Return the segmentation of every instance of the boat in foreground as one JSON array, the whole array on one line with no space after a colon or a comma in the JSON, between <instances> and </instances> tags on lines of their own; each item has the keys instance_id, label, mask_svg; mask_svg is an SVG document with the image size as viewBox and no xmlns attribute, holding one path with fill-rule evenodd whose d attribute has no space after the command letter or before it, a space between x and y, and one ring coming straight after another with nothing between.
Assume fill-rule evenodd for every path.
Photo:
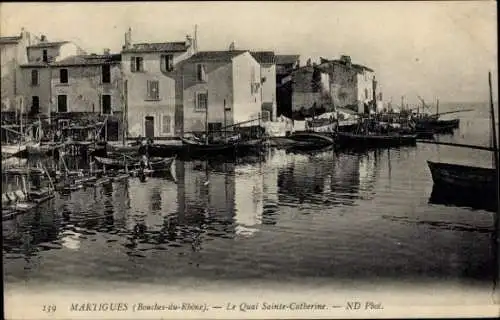
<instances>
[{"instance_id":1,"label":"boat in foreground","mask_svg":"<svg viewBox=\"0 0 500 320\"><path fill-rule=\"evenodd\" d=\"M491 168L427 161L432 177L434 185L430 200L431 203L442 204L453 204L461 206L465 206L492 211L496 211L498 207L497 198L496 168Z\"/></svg>"},{"instance_id":2,"label":"boat in foreground","mask_svg":"<svg viewBox=\"0 0 500 320\"><path fill-rule=\"evenodd\" d=\"M141 158L135 158L129 157L122 155L113 155L109 154L108 157L104 157L94 156L95 160L100 164L104 166L109 169L126 169L132 170L140 168L141 164ZM168 158L150 158L149 160L148 169L155 171L159 171L168 170L171 168L172 164L176 157L172 157Z\"/></svg>"}]
</instances>

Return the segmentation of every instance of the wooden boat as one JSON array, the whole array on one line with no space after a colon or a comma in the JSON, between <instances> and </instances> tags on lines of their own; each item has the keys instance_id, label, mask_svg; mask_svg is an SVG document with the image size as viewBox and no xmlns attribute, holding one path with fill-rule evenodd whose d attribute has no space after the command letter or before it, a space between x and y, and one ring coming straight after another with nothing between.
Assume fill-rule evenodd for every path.
<instances>
[{"instance_id":1,"label":"wooden boat","mask_svg":"<svg viewBox=\"0 0 500 320\"><path fill-rule=\"evenodd\" d=\"M188 138L181 138L183 146L187 147L187 153L196 152L222 152L233 151L237 148L237 143L205 143L200 141L196 139Z\"/></svg>"},{"instance_id":2,"label":"wooden boat","mask_svg":"<svg viewBox=\"0 0 500 320\"><path fill-rule=\"evenodd\" d=\"M301 141L311 142L317 145L322 145L322 146L334 144L335 140L334 141L334 136L330 134L325 134L314 132L301 132L297 133L293 133L289 138L294 140Z\"/></svg>"},{"instance_id":3,"label":"wooden boat","mask_svg":"<svg viewBox=\"0 0 500 320\"><path fill-rule=\"evenodd\" d=\"M498 207L498 179L498 149L496 139L496 128L492 98L491 77L491 73L489 74L490 96L490 115L492 127L491 138L492 138L495 163L494 168L490 168L457 164L427 161L431 174L435 188L441 191L441 195L444 193L449 198L450 194L460 197L462 195L478 199L483 202L488 204L492 204L491 207L496 211ZM437 198L442 200L444 196L434 195L434 200Z\"/></svg>"},{"instance_id":4,"label":"wooden boat","mask_svg":"<svg viewBox=\"0 0 500 320\"><path fill-rule=\"evenodd\" d=\"M494 168L488 168L446 163L427 161L433 180L434 184L441 186L449 186L455 188L469 189L470 190L487 193L494 193L496 189L496 177Z\"/></svg>"},{"instance_id":5,"label":"wooden boat","mask_svg":"<svg viewBox=\"0 0 500 320\"><path fill-rule=\"evenodd\" d=\"M109 169L123 169L127 168L131 170L139 168L141 165L141 158L135 158L116 155L113 157L102 157L96 156L94 157L97 162L102 165ZM165 170L169 170L175 158L174 156L169 158L150 158L148 166L150 170L158 171Z\"/></svg>"},{"instance_id":6,"label":"wooden boat","mask_svg":"<svg viewBox=\"0 0 500 320\"><path fill-rule=\"evenodd\" d=\"M384 135L385 134L368 134L354 133L338 132L337 135L338 145L341 147L350 147L354 148L365 147L394 147L416 145L417 135L415 134L401 134L397 133Z\"/></svg>"},{"instance_id":7,"label":"wooden boat","mask_svg":"<svg viewBox=\"0 0 500 320\"><path fill-rule=\"evenodd\" d=\"M140 145L112 145L108 144L107 147L108 151L115 153L126 154L138 154L140 147Z\"/></svg>"}]
</instances>

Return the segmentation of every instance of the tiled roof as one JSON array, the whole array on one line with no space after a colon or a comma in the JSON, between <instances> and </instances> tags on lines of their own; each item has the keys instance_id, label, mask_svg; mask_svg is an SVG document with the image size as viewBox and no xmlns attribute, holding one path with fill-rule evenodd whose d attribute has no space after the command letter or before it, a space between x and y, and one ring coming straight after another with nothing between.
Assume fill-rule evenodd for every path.
<instances>
[{"instance_id":1,"label":"tiled roof","mask_svg":"<svg viewBox=\"0 0 500 320\"><path fill-rule=\"evenodd\" d=\"M14 44L18 42L18 41L22 39L22 37L20 36L6 36L4 37L0 37L0 44Z\"/></svg>"},{"instance_id":2,"label":"tiled roof","mask_svg":"<svg viewBox=\"0 0 500 320\"><path fill-rule=\"evenodd\" d=\"M190 46L185 42L167 42L163 43L142 43L134 44L131 48L122 50L124 52L136 53L145 52L183 52L187 50Z\"/></svg>"},{"instance_id":3,"label":"tiled roof","mask_svg":"<svg viewBox=\"0 0 500 320\"><path fill-rule=\"evenodd\" d=\"M21 65L21 67L35 67L56 66L79 66L92 65L115 64L119 64L121 61L121 54L111 54L109 55L77 55L68 57L60 61L53 62L48 64L43 62L34 62Z\"/></svg>"},{"instance_id":4,"label":"tiled roof","mask_svg":"<svg viewBox=\"0 0 500 320\"><path fill-rule=\"evenodd\" d=\"M45 62L39 61L35 62L31 62L24 64L20 65L21 68L25 68L28 67L32 68L41 67L47 67L51 64Z\"/></svg>"},{"instance_id":5,"label":"tiled roof","mask_svg":"<svg viewBox=\"0 0 500 320\"><path fill-rule=\"evenodd\" d=\"M342 60L338 59L334 60L330 60L322 58L321 59L322 65L331 63L335 65L342 65L346 66L346 62ZM359 71L363 71L365 70L370 72L374 72L374 70L365 66L359 64L355 64L351 63L351 67L358 70Z\"/></svg>"},{"instance_id":6,"label":"tiled roof","mask_svg":"<svg viewBox=\"0 0 500 320\"><path fill-rule=\"evenodd\" d=\"M121 54L111 54L109 55L81 55L71 56L60 61L57 61L51 64L53 66L77 66L92 65L115 64L119 64L121 61Z\"/></svg>"},{"instance_id":7,"label":"tiled roof","mask_svg":"<svg viewBox=\"0 0 500 320\"><path fill-rule=\"evenodd\" d=\"M30 48L44 48L60 46L64 44L69 43L68 41L59 41L57 42L41 42L37 44L29 46L27 47Z\"/></svg>"},{"instance_id":8,"label":"tiled roof","mask_svg":"<svg viewBox=\"0 0 500 320\"><path fill-rule=\"evenodd\" d=\"M231 62L233 58L248 51L240 50L234 50L232 51L202 51L197 53L190 57L187 61L192 62Z\"/></svg>"},{"instance_id":9,"label":"tiled roof","mask_svg":"<svg viewBox=\"0 0 500 320\"><path fill-rule=\"evenodd\" d=\"M300 56L301 55L277 55L275 56L276 64L291 64L295 63L299 60Z\"/></svg>"},{"instance_id":10,"label":"tiled roof","mask_svg":"<svg viewBox=\"0 0 500 320\"><path fill-rule=\"evenodd\" d=\"M270 51L260 51L258 52L251 52L251 54L259 63L274 64L276 61L276 57L274 52Z\"/></svg>"}]
</instances>

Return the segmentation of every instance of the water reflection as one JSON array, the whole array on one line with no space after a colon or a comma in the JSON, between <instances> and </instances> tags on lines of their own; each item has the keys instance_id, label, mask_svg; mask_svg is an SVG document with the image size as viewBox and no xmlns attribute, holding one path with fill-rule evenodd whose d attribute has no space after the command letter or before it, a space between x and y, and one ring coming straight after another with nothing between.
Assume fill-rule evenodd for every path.
<instances>
[{"instance_id":1,"label":"water reflection","mask_svg":"<svg viewBox=\"0 0 500 320\"><path fill-rule=\"evenodd\" d=\"M6 272L9 281L22 281L29 277L39 277L52 280L64 275L68 277L88 276L102 279L149 280L155 281L169 277L198 276L252 277L278 273L300 276L313 276L387 275L396 272L449 274L449 266L441 260L433 258L434 243L439 243L440 249L449 261L465 264L455 268L456 273L465 274L466 264L473 265L472 272L479 272L478 264L488 256L481 248L470 254L469 243L474 243L475 248L485 243L483 234L472 229L466 237L461 234L467 226L487 225L473 221L459 223L453 219L468 220L470 211L460 208L462 215L458 219L454 209L427 204L431 182L425 165L419 167L414 164L426 161L413 149L369 151L359 153L327 151L310 154L293 154L273 149L260 156L232 159L213 159L190 161L175 160L172 176L149 177L143 182L136 178L92 188L88 187L65 195L60 195L37 210L4 222L4 252ZM48 265L44 268L37 268L39 261ZM444 211L443 218L435 218ZM468 251L462 255L457 250ZM430 150L418 149L424 153Z\"/></svg>"}]
</instances>

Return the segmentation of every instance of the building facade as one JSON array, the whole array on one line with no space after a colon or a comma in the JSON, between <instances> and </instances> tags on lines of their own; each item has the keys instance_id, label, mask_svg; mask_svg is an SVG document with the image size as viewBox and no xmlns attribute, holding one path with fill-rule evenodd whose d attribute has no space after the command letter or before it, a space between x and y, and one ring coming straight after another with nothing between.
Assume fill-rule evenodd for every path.
<instances>
[{"instance_id":1,"label":"building facade","mask_svg":"<svg viewBox=\"0 0 500 320\"><path fill-rule=\"evenodd\" d=\"M276 121L277 115L276 87L276 65L275 56L274 52L270 51L261 51L257 52L251 52L252 56L259 62L260 66L262 91L261 89L262 97L262 111L264 112L263 117L267 117L265 116L268 115L267 120Z\"/></svg>"},{"instance_id":2,"label":"building facade","mask_svg":"<svg viewBox=\"0 0 500 320\"><path fill-rule=\"evenodd\" d=\"M231 51L221 51L199 52L182 63L180 79L183 88L182 95L178 97L182 102L183 109L182 134L194 133L222 129L240 123L251 124L246 122L252 120L258 121L262 111L262 102L260 65L248 51L229 50Z\"/></svg>"},{"instance_id":3,"label":"building facade","mask_svg":"<svg viewBox=\"0 0 500 320\"><path fill-rule=\"evenodd\" d=\"M21 108L21 103L24 104L20 87L22 84L22 74L20 66L28 62L28 55L27 48L32 45L35 45L39 40L23 29L19 36L12 36L0 37L0 50L1 72L1 111L4 112L19 112Z\"/></svg>"},{"instance_id":4,"label":"building facade","mask_svg":"<svg viewBox=\"0 0 500 320\"><path fill-rule=\"evenodd\" d=\"M22 83L20 87L20 93L23 97L26 106L25 110L28 114L33 115L42 114L47 115L48 113L57 111L57 100L54 100L52 79L55 77L54 72L57 72L53 65L66 58L84 53L84 51L75 44L67 41L49 42L45 36L41 36L39 43L26 47L28 60L25 64L21 65L21 75Z\"/></svg>"},{"instance_id":5,"label":"building facade","mask_svg":"<svg viewBox=\"0 0 500 320\"><path fill-rule=\"evenodd\" d=\"M330 90L334 105L338 107L346 107L358 112L365 112L365 106L374 100L373 89L375 78L375 71L362 65L352 63L350 56L342 56L337 60L328 60L322 58L320 64L321 68L329 73L330 77Z\"/></svg>"},{"instance_id":6,"label":"building facade","mask_svg":"<svg viewBox=\"0 0 500 320\"><path fill-rule=\"evenodd\" d=\"M303 116L311 116L317 113L330 111L333 107L329 91L330 85L330 75L324 70L316 65L312 66L308 65L294 70L292 74L292 111L294 114L299 113Z\"/></svg>"},{"instance_id":7,"label":"building facade","mask_svg":"<svg viewBox=\"0 0 500 320\"><path fill-rule=\"evenodd\" d=\"M292 82L291 75L294 69L298 68L300 64L300 55L276 55L275 59L276 63L276 89L277 111L277 116L282 115L288 117L292 117Z\"/></svg>"},{"instance_id":8,"label":"building facade","mask_svg":"<svg viewBox=\"0 0 500 320\"><path fill-rule=\"evenodd\" d=\"M196 51L194 40L189 37L184 42L140 43L132 44L130 28L125 37L125 44L122 51L122 68L125 85L125 98L127 117L127 131L129 137L143 137L160 138L173 137L180 134L179 123L182 111L182 105L176 105L178 92L180 84L176 80L178 76L178 64L193 55Z\"/></svg>"}]
</instances>

